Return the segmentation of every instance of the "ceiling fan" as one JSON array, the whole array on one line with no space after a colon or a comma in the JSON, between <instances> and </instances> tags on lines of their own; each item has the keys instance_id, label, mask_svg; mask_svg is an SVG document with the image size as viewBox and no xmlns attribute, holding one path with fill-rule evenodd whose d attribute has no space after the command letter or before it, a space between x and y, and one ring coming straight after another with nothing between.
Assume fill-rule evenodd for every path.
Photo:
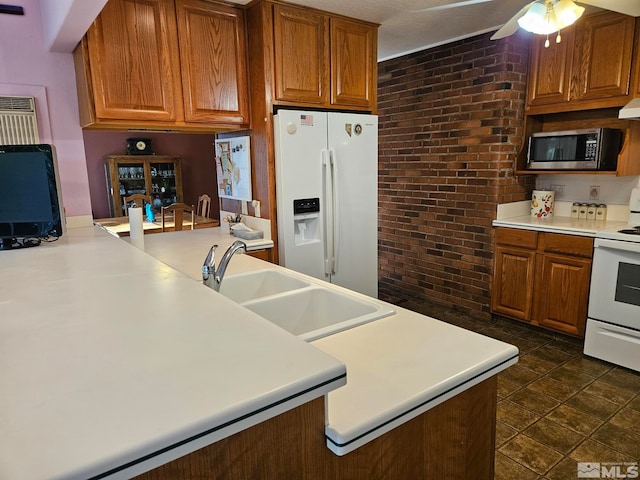
<instances>
[{"instance_id":1,"label":"ceiling fan","mask_svg":"<svg viewBox=\"0 0 640 480\"><path fill-rule=\"evenodd\" d=\"M524 7L491 37L492 40L500 39L511 35L517 31L518 27L522 27L534 33L543 34L548 34L570 25L576 21L585 9L574 4L572 5L577 8L568 14L567 21L550 22L545 25L541 25L537 31L526 27L523 23L529 15L533 15L540 18L553 7L562 3L567 0L537 0L528 4ZM615 2L612 0L577 0L577 3L601 8L636 17L640 15L640 3L636 0L620 0ZM533 28L537 28L530 24ZM549 32L549 25L551 28Z\"/></svg>"},{"instance_id":2,"label":"ceiling fan","mask_svg":"<svg viewBox=\"0 0 640 480\"><path fill-rule=\"evenodd\" d=\"M584 8L575 4L573 0L534 0L526 5L503 25L490 39L495 40L512 35L521 27L534 33L548 35L574 23L583 12ZM640 0L574 0L577 3L609 10L636 17L640 16ZM423 9L419 12L442 10L461 7L494 1L496 0L463 0L444 4ZM558 35L557 42L561 41Z\"/></svg>"}]
</instances>

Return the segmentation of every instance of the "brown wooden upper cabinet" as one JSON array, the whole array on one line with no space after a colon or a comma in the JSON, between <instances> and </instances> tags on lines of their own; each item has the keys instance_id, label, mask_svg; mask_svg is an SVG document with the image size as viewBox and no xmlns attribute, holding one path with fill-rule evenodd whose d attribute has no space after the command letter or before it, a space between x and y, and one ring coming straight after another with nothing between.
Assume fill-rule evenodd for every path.
<instances>
[{"instance_id":1,"label":"brown wooden upper cabinet","mask_svg":"<svg viewBox=\"0 0 640 480\"><path fill-rule=\"evenodd\" d=\"M613 12L603 12L581 18L576 24L562 31L562 40L560 44L555 43L555 35L550 36L550 47L544 48L545 36L535 36L532 40L529 73L529 84L527 100L527 110L530 114L592 109L622 106L630 99L631 68L634 42L635 18Z\"/></svg>"},{"instance_id":2,"label":"brown wooden upper cabinet","mask_svg":"<svg viewBox=\"0 0 640 480\"><path fill-rule=\"evenodd\" d=\"M329 40L328 31L329 19L324 15L318 12L280 5L274 5L274 32L276 87L276 98L285 101L319 104L326 104L329 100Z\"/></svg>"},{"instance_id":3,"label":"brown wooden upper cabinet","mask_svg":"<svg viewBox=\"0 0 640 480\"><path fill-rule=\"evenodd\" d=\"M358 21L333 16L316 10L275 3L273 7L275 70L275 91L276 101L288 104L312 105L319 107L363 107L373 111L376 102L377 36L377 26Z\"/></svg>"},{"instance_id":4,"label":"brown wooden upper cabinet","mask_svg":"<svg viewBox=\"0 0 640 480\"><path fill-rule=\"evenodd\" d=\"M161 128L181 130L221 130L249 126L247 71L244 15L241 9L202 0L109 0L74 53L82 127L94 128Z\"/></svg>"},{"instance_id":5,"label":"brown wooden upper cabinet","mask_svg":"<svg viewBox=\"0 0 640 480\"><path fill-rule=\"evenodd\" d=\"M636 98L640 97L640 18L636 18L636 35L634 47L634 51L632 60L632 64L633 73L632 71L631 90L631 97Z\"/></svg>"},{"instance_id":6,"label":"brown wooden upper cabinet","mask_svg":"<svg viewBox=\"0 0 640 480\"><path fill-rule=\"evenodd\" d=\"M373 99L377 86L376 80L377 76L377 29L378 28L333 17L330 21L331 31L331 103L335 105L369 106Z\"/></svg>"}]
</instances>

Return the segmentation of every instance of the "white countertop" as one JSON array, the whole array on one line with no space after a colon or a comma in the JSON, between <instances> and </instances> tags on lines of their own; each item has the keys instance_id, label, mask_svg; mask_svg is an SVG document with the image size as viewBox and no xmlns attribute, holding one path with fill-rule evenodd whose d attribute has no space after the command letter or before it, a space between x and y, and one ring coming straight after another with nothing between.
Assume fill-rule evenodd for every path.
<instances>
[{"instance_id":1,"label":"white countertop","mask_svg":"<svg viewBox=\"0 0 640 480\"><path fill-rule=\"evenodd\" d=\"M110 478L127 478L183 455L314 399L345 383L344 364L128 244L96 227L69 230L58 242L27 249L0 252L0 479L82 479L111 472ZM212 229L151 235L167 237L167 249L180 234L192 235L189 242L174 246L177 257L186 250L196 250L202 260L207 251L196 244L197 237L208 245Z\"/></svg>"},{"instance_id":2,"label":"white countertop","mask_svg":"<svg viewBox=\"0 0 640 480\"><path fill-rule=\"evenodd\" d=\"M619 226L626 225L626 221L610 220L600 221L594 220L578 219L562 216L554 216L547 218L540 219L529 215L507 218L492 221L493 226L500 227L517 228L547 232L594 237L600 231L614 228Z\"/></svg>"},{"instance_id":3,"label":"white countertop","mask_svg":"<svg viewBox=\"0 0 640 480\"><path fill-rule=\"evenodd\" d=\"M218 227L196 230L185 230L177 232L158 233L144 236L144 251L148 254L184 274L198 281L202 281L202 265L211 246L217 244L216 259L220 259L228 247L236 241L243 241L247 246L248 252L273 247L274 243L269 239L262 239L248 240L240 239L228 233L228 227ZM231 261L227 270L227 274L237 271L245 271L237 265L243 263L244 254L236 255ZM123 236L122 241L130 242L130 238ZM249 260L249 265L265 265L253 263Z\"/></svg>"},{"instance_id":4,"label":"white countertop","mask_svg":"<svg viewBox=\"0 0 640 480\"><path fill-rule=\"evenodd\" d=\"M513 346L393 305L395 315L314 341L312 345L347 364L347 385L329 393L327 404L327 446L336 454L343 455L366 443L517 362L518 349ZM145 248L147 252L195 279L200 280L201 252L208 245L192 238L190 231L146 236ZM243 255L236 255L229 264L228 275L263 268L266 264L271 268L283 268ZM177 253L183 238L196 246L187 253ZM223 252L230 242L220 246ZM327 284L327 288L340 288Z\"/></svg>"},{"instance_id":5,"label":"white countertop","mask_svg":"<svg viewBox=\"0 0 640 480\"><path fill-rule=\"evenodd\" d=\"M514 346L395 306L397 314L312 342L314 346L347 364L348 385L329 393L327 404L328 418L326 431L327 445L337 455L346 454L516 363L518 359L518 349Z\"/></svg>"},{"instance_id":6,"label":"white countertop","mask_svg":"<svg viewBox=\"0 0 640 480\"><path fill-rule=\"evenodd\" d=\"M598 232L615 228L626 224L629 211L628 206L609 205L608 210L607 220L598 220L576 219L570 217L572 202L556 202L554 215L544 218L540 218L530 215L530 201L518 201L499 205L496 214L496 218L491 224L496 227L516 228L546 232L595 237Z\"/></svg>"},{"instance_id":7,"label":"white countertop","mask_svg":"<svg viewBox=\"0 0 640 480\"><path fill-rule=\"evenodd\" d=\"M236 239L219 228L145 235L145 254L122 239L115 238L97 228L73 230L56 243L20 251L0 252L0 303L3 310L0 332L0 478L82 478L99 475L151 454L150 460L113 474L110 478L125 478L176 458L342 386L347 365L348 384L328 394L326 445L341 456L517 362L518 348L397 307L397 314L308 344L201 285L201 266L210 245L218 242L221 253ZM265 262L246 255L235 255L229 265L228 274L264 268ZM155 457L154 452L184 442ZM248 413L249 419L232 423ZM253 414L265 405L268 411ZM228 420L233 424L218 430Z\"/></svg>"}]
</instances>

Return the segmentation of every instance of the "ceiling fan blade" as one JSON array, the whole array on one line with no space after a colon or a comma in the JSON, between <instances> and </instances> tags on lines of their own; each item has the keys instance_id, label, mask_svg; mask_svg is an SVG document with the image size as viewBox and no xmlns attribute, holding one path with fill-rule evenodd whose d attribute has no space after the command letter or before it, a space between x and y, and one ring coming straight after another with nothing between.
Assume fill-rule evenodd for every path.
<instances>
[{"instance_id":1,"label":"ceiling fan blade","mask_svg":"<svg viewBox=\"0 0 640 480\"><path fill-rule=\"evenodd\" d=\"M537 2L534 0L525 6L506 22L500 29L496 31L490 39L493 40L504 38L513 34L519 29L518 19L522 17L533 4Z\"/></svg>"},{"instance_id":2,"label":"ceiling fan blade","mask_svg":"<svg viewBox=\"0 0 640 480\"><path fill-rule=\"evenodd\" d=\"M430 7L423 9L413 11L417 13L450 9L477 4L490 2L495 0L463 0L457 2L446 4Z\"/></svg>"},{"instance_id":3,"label":"ceiling fan blade","mask_svg":"<svg viewBox=\"0 0 640 480\"><path fill-rule=\"evenodd\" d=\"M575 0L579 3L604 9L636 17L640 16L640 1L636 0Z\"/></svg>"}]
</instances>

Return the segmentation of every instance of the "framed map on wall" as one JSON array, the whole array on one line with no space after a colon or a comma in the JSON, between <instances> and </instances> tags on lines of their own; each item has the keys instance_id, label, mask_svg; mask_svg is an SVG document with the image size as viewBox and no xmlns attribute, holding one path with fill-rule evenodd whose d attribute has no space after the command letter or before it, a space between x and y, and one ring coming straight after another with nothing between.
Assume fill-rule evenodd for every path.
<instances>
[{"instance_id":1,"label":"framed map on wall","mask_svg":"<svg viewBox=\"0 0 640 480\"><path fill-rule=\"evenodd\" d=\"M219 197L239 200L252 201L251 176L250 136L240 137L220 139L215 141L215 155L218 192Z\"/></svg>"}]
</instances>

